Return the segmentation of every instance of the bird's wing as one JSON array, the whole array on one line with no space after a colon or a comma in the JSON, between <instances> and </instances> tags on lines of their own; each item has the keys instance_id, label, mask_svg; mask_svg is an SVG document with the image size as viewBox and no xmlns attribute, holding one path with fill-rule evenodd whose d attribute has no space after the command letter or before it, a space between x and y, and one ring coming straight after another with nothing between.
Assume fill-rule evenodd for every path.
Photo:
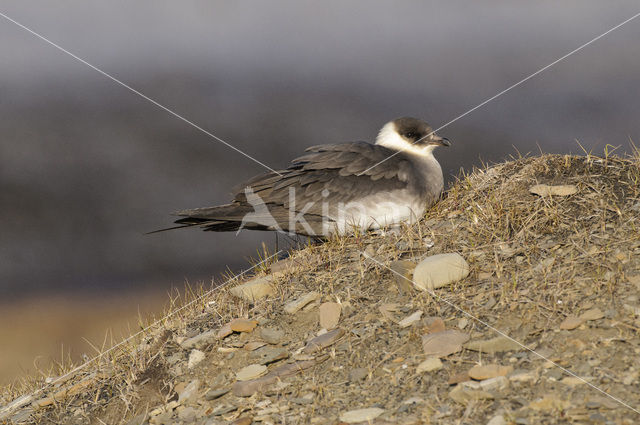
<instances>
[{"instance_id":1,"label":"bird's wing","mask_svg":"<svg viewBox=\"0 0 640 425\"><path fill-rule=\"evenodd\" d=\"M322 202L324 198L330 199L331 203L338 202L347 203L377 192L386 190L391 191L405 188L410 178L411 168L409 161L402 155L393 156L380 166L368 169L396 152L384 147L364 142L354 142L342 144L313 146L307 149L305 155L293 160L290 167L280 172L282 175L271 173L258 176L246 182L235 196L234 202L245 204L248 196L258 195L265 204L282 206L287 209L294 206L290 203L295 202L295 211L305 210L311 213L322 214Z\"/></svg>"}]
</instances>

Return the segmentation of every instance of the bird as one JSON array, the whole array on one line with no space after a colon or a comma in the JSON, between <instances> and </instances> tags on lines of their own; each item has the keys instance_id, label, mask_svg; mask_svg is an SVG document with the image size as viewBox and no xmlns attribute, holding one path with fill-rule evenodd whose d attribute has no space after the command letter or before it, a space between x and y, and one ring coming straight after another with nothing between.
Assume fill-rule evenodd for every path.
<instances>
[{"instance_id":1,"label":"bird","mask_svg":"<svg viewBox=\"0 0 640 425\"><path fill-rule=\"evenodd\" d=\"M374 143L361 141L313 146L306 149L305 154L293 160L288 168L259 175L239 185L230 204L183 210L173 214L179 217L175 222L178 226L163 230L196 226L202 227L205 231L239 231L243 229L275 231L311 237L326 238L334 234L346 235L358 229L377 230L399 226L403 223L415 223L440 197L444 187L443 173L440 165L433 155L434 148L451 145L448 139L437 135L425 121L411 117L401 117L386 123L379 132Z\"/></svg>"}]
</instances>

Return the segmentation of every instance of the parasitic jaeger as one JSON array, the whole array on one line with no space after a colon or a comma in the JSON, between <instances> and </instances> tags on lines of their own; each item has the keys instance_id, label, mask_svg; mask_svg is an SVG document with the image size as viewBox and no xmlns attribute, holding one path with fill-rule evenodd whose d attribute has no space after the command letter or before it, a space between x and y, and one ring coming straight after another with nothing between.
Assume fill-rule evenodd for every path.
<instances>
[{"instance_id":1,"label":"parasitic jaeger","mask_svg":"<svg viewBox=\"0 0 640 425\"><path fill-rule=\"evenodd\" d=\"M437 146L449 146L448 140L435 134L427 123L416 118L404 117L388 122L380 131L374 143L358 142L314 146L306 149L306 154L292 161L287 169L257 176L244 183L236 193L230 204L179 211L175 215L183 217L174 222L182 227L200 226L206 231L238 231L242 229L283 231L307 236L326 237L334 233L345 234L357 227L370 230L396 226L404 222L413 223L439 198L444 186L442 169L432 153Z\"/></svg>"}]
</instances>

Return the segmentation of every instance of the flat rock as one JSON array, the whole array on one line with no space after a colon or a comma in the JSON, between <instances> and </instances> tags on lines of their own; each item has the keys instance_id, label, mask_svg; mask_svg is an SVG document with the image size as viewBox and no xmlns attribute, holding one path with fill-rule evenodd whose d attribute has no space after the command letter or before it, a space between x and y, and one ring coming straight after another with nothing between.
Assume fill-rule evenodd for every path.
<instances>
[{"instance_id":1,"label":"flat rock","mask_svg":"<svg viewBox=\"0 0 640 425\"><path fill-rule=\"evenodd\" d=\"M493 399L495 397L489 392L484 390L468 388L462 384L457 384L449 393L449 397L455 401L461 404L467 404L473 401Z\"/></svg>"},{"instance_id":2,"label":"flat rock","mask_svg":"<svg viewBox=\"0 0 640 425\"><path fill-rule=\"evenodd\" d=\"M477 351L492 354L500 352L513 351L521 350L523 348L518 343L504 336L500 336L486 340L477 340L471 341L464 345L465 348L473 351Z\"/></svg>"},{"instance_id":3,"label":"flat rock","mask_svg":"<svg viewBox=\"0 0 640 425\"><path fill-rule=\"evenodd\" d=\"M195 349L194 349L190 352L188 362L188 369L191 369L201 362L201 361L205 359L205 353L199 350Z\"/></svg>"},{"instance_id":4,"label":"flat rock","mask_svg":"<svg viewBox=\"0 0 640 425\"><path fill-rule=\"evenodd\" d=\"M585 321L590 321L602 319L604 317L604 313L598 308L594 308L588 310L584 312L580 315L580 319L584 320Z\"/></svg>"},{"instance_id":5,"label":"flat rock","mask_svg":"<svg viewBox=\"0 0 640 425\"><path fill-rule=\"evenodd\" d=\"M320 293L313 291L311 291L288 303L284 306L284 311L289 314L294 314L304 307L308 304L320 298Z\"/></svg>"},{"instance_id":6,"label":"flat rock","mask_svg":"<svg viewBox=\"0 0 640 425\"><path fill-rule=\"evenodd\" d=\"M554 186L543 184L538 184L530 187L529 191L532 193L542 197L547 196L568 196L574 194L578 192L578 188L574 185L554 185Z\"/></svg>"},{"instance_id":7,"label":"flat rock","mask_svg":"<svg viewBox=\"0 0 640 425\"><path fill-rule=\"evenodd\" d=\"M289 357L289 353L286 349L278 347L263 347L249 354L250 359L257 359L260 364L263 365L269 364L279 360L285 359Z\"/></svg>"},{"instance_id":8,"label":"flat rock","mask_svg":"<svg viewBox=\"0 0 640 425\"><path fill-rule=\"evenodd\" d=\"M405 328L410 326L419 321L423 313L423 311L419 310L399 321L398 324L401 328Z\"/></svg>"},{"instance_id":9,"label":"flat rock","mask_svg":"<svg viewBox=\"0 0 640 425\"><path fill-rule=\"evenodd\" d=\"M505 376L513 370L513 366L503 366L495 364L490 364L488 365L477 365L473 367L468 371L468 375L473 379L478 380L484 380L495 377L500 376Z\"/></svg>"},{"instance_id":10,"label":"flat rock","mask_svg":"<svg viewBox=\"0 0 640 425\"><path fill-rule=\"evenodd\" d=\"M583 319L578 317L572 316L568 316L560 323L559 328L563 330L572 330L580 326L584 321Z\"/></svg>"},{"instance_id":11,"label":"flat rock","mask_svg":"<svg viewBox=\"0 0 640 425\"><path fill-rule=\"evenodd\" d=\"M463 257L456 253L449 253L445 254L440 254L428 257L421 261L416 267L413 274L413 283L416 288L426 291L442 287L454 283L467 277L469 273L469 266Z\"/></svg>"},{"instance_id":12,"label":"flat rock","mask_svg":"<svg viewBox=\"0 0 640 425\"><path fill-rule=\"evenodd\" d=\"M226 394L230 391L230 388L224 388L222 389L213 389L208 391L205 395L205 399L209 401L211 401L219 398Z\"/></svg>"},{"instance_id":13,"label":"flat rock","mask_svg":"<svg viewBox=\"0 0 640 425\"><path fill-rule=\"evenodd\" d=\"M340 328L338 328L316 337L309 341L302 351L303 353L308 354L314 353L319 351L333 344L340 338L344 335L345 331Z\"/></svg>"},{"instance_id":14,"label":"flat rock","mask_svg":"<svg viewBox=\"0 0 640 425\"><path fill-rule=\"evenodd\" d=\"M266 342L258 341L251 341L253 342L248 342L244 347L245 350L249 351L253 351L266 345Z\"/></svg>"},{"instance_id":15,"label":"flat rock","mask_svg":"<svg viewBox=\"0 0 640 425\"><path fill-rule=\"evenodd\" d=\"M461 350L464 343L469 340L469 335L463 332L456 330L447 330L425 335L422 336L422 343L424 352L427 356L444 357L457 352Z\"/></svg>"},{"instance_id":16,"label":"flat rock","mask_svg":"<svg viewBox=\"0 0 640 425\"><path fill-rule=\"evenodd\" d=\"M427 317L423 320L424 322L426 327L427 333L435 333L443 331L446 329L444 321L439 317Z\"/></svg>"},{"instance_id":17,"label":"flat rock","mask_svg":"<svg viewBox=\"0 0 640 425\"><path fill-rule=\"evenodd\" d=\"M489 420L486 425L506 425L507 423L503 415L496 415Z\"/></svg>"},{"instance_id":18,"label":"flat rock","mask_svg":"<svg viewBox=\"0 0 640 425\"><path fill-rule=\"evenodd\" d=\"M185 405L192 401L196 399L198 390L200 385L200 380L196 379L187 384L186 387L178 394L178 404Z\"/></svg>"},{"instance_id":19,"label":"flat rock","mask_svg":"<svg viewBox=\"0 0 640 425\"><path fill-rule=\"evenodd\" d=\"M254 330L258 323L256 320L250 320L243 318L237 318L229 322L230 329L235 332L251 332Z\"/></svg>"},{"instance_id":20,"label":"flat rock","mask_svg":"<svg viewBox=\"0 0 640 425\"><path fill-rule=\"evenodd\" d=\"M246 381L251 380L257 378L266 374L268 370L266 366L258 364L252 364L241 369L236 373L236 377L238 381Z\"/></svg>"},{"instance_id":21,"label":"flat rock","mask_svg":"<svg viewBox=\"0 0 640 425\"><path fill-rule=\"evenodd\" d=\"M259 378L246 381L239 381L234 384L232 390L234 395L238 397L248 397L258 392L265 390L268 386L278 382L281 378L299 373L317 364L322 361L326 360L326 357L319 359L299 361L282 365L275 368L268 374Z\"/></svg>"},{"instance_id":22,"label":"flat rock","mask_svg":"<svg viewBox=\"0 0 640 425\"><path fill-rule=\"evenodd\" d=\"M232 295L250 302L254 302L258 300L275 294L275 288L272 283L272 278L268 276L264 276L255 278L243 284L231 288L230 291Z\"/></svg>"},{"instance_id":23,"label":"flat rock","mask_svg":"<svg viewBox=\"0 0 640 425\"><path fill-rule=\"evenodd\" d=\"M216 334L216 338L219 339L223 339L233 333L233 331L231 328L230 323L227 323L220 328Z\"/></svg>"},{"instance_id":24,"label":"flat rock","mask_svg":"<svg viewBox=\"0 0 640 425\"><path fill-rule=\"evenodd\" d=\"M321 327L329 330L334 328L338 325L341 314L342 307L341 304L332 302L324 302L319 307L319 319Z\"/></svg>"},{"instance_id":25,"label":"flat rock","mask_svg":"<svg viewBox=\"0 0 640 425\"><path fill-rule=\"evenodd\" d=\"M179 345L185 349L191 349L195 348L197 349L201 349L210 344L214 342L217 338L218 331L214 330L209 330L193 337L185 340Z\"/></svg>"},{"instance_id":26,"label":"flat rock","mask_svg":"<svg viewBox=\"0 0 640 425\"><path fill-rule=\"evenodd\" d=\"M375 407L376 408L369 408L353 410L345 412L340 415L340 420L348 424L355 423L372 421L383 413L384 413L384 409L379 408Z\"/></svg>"},{"instance_id":27,"label":"flat rock","mask_svg":"<svg viewBox=\"0 0 640 425\"><path fill-rule=\"evenodd\" d=\"M438 357L429 357L417 366L416 372L420 374L422 373L429 372L441 369L443 365L441 361Z\"/></svg>"},{"instance_id":28,"label":"flat rock","mask_svg":"<svg viewBox=\"0 0 640 425\"><path fill-rule=\"evenodd\" d=\"M563 400L558 397L554 396L548 396L538 400L534 401L529 404L529 408L539 411L546 411L563 410L570 407L571 405L570 401Z\"/></svg>"},{"instance_id":29,"label":"flat rock","mask_svg":"<svg viewBox=\"0 0 640 425\"><path fill-rule=\"evenodd\" d=\"M278 329L270 328L262 328L260 331L260 338L267 343L275 345L281 343L285 335L283 331Z\"/></svg>"}]
</instances>

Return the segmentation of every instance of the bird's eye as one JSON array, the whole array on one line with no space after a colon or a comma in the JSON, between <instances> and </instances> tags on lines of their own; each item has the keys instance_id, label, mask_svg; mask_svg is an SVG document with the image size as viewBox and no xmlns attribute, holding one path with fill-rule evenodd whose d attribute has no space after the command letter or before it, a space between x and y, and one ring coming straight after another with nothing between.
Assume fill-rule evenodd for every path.
<instances>
[{"instance_id":1,"label":"bird's eye","mask_svg":"<svg viewBox=\"0 0 640 425\"><path fill-rule=\"evenodd\" d=\"M405 137L409 139L414 139L416 136L416 134L412 132L409 132L405 134Z\"/></svg>"}]
</instances>

